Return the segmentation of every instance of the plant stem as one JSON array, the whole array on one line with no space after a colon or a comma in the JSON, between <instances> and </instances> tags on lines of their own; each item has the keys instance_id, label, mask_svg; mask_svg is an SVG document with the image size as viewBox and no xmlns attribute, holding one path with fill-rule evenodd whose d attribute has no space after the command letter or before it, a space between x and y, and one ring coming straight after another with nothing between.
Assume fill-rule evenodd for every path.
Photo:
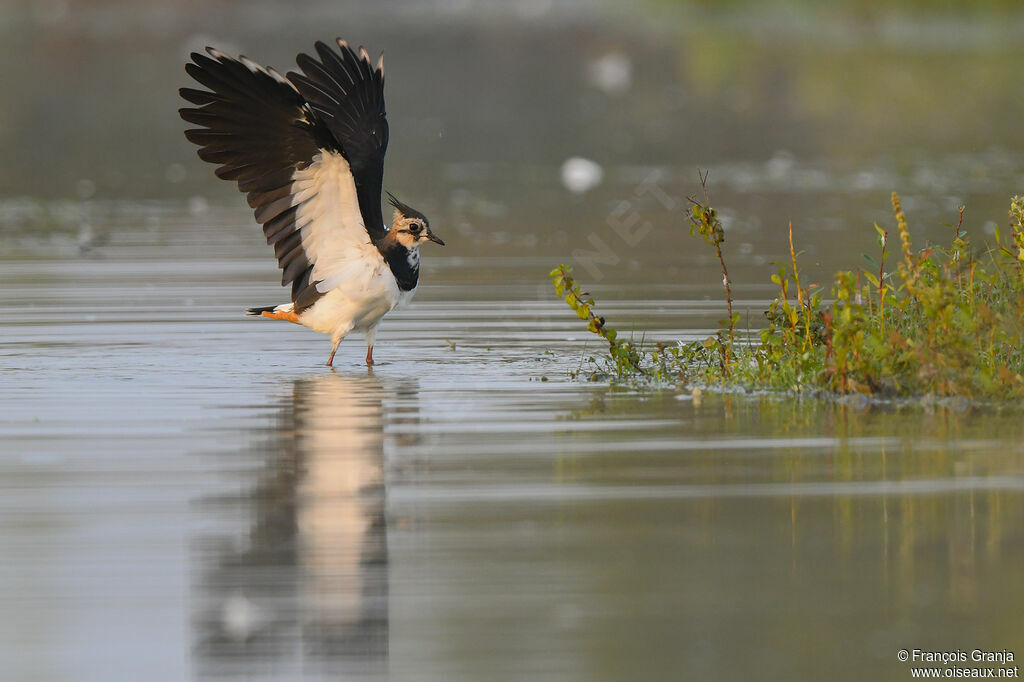
<instances>
[{"instance_id":1,"label":"plant stem","mask_svg":"<svg viewBox=\"0 0 1024 682\"><path fill-rule=\"evenodd\" d=\"M878 281L879 285L879 309L880 331L883 339L885 335L884 301L887 290L884 284L884 270L888 232L884 231L882 236L881 255Z\"/></svg>"},{"instance_id":2,"label":"plant stem","mask_svg":"<svg viewBox=\"0 0 1024 682\"><path fill-rule=\"evenodd\" d=\"M810 316L804 300L804 291L800 283L795 251L793 241L793 228L792 221L790 221L788 233L789 241L789 246L793 270L794 279L797 287L797 296L803 318L804 318L805 334L803 347L805 351L810 346Z\"/></svg>"},{"instance_id":3,"label":"plant stem","mask_svg":"<svg viewBox=\"0 0 1024 682\"><path fill-rule=\"evenodd\" d=\"M720 246L720 242L716 242L716 250L723 274L723 281L726 293L729 324L729 332L730 344L734 344L734 329L735 325L733 317L733 313L731 292L730 281L725 263Z\"/></svg>"}]
</instances>

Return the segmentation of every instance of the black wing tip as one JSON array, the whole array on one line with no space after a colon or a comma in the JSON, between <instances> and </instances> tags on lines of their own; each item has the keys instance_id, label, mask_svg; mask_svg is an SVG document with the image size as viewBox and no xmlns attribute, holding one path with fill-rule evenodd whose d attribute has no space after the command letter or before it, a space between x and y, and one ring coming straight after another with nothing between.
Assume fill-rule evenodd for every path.
<instances>
[{"instance_id":1,"label":"black wing tip","mask_svg":"<svg viewBox=\"0 0 1024 682\"><path fill-rule=\"evenodd\" d=\"M205 53L194 51L190 53L191 62L186 62L186 68L193 66L197 66L201 68L208 68L211 64L223 62L221 58L227 56L213 48L208 46L204 49Z\"/></svg>"},{"instance_id":2,"label":"black wing tip","mask_svg":"<svg viewBox=\"0 0 1024 682\"><path fill-rule=\"evenodd\" d=\"M205 53L194 51L190 53L191 62L186 62L186 70L189 67L198 67L202 69L208 69L215 65L224 66L241 64L248 67L249 64L256 64L243 55L233 56L219 49L212 46L207 46L203 49Z\"/></svg>"},{"instance_id":3,"label":"black wing tip","mask_svg":"<svg viewBox=\"0 0 1024 682\"><path fill-rule=\"evenodd\" d=\"M366 63L370 67L371 71L378 71L383 74L383 66L384 50L381 51L375 66L367 49L361 45L357 48L353 48L346 40L339 36L334 39L338 47L343 53L347 52L357 61L361 61ZM317 41L316 45L331 49L321 41Z\"/></svg>"},{"instance_id":4,"label":"black wing tip","mask_svg":"<svg viewBox=\"0 0 1024 682\"><path fill-rule=\"evenodd\" d=\"M180 118L188 123L199 126L203 126L204 131L210 122L204 111L200 108L183 107L178 109L178 111Z\"/></svg>"}]
</instances>

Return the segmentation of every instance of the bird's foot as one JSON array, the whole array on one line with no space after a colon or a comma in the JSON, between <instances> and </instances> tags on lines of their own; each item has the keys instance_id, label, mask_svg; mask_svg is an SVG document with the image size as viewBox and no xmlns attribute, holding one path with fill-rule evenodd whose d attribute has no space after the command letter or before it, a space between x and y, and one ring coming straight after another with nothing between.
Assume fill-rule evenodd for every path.
<instances>
[{"instance_id":1,"label":"bird's foot","mask_svg":"<svg viewBox=\"0 0 1024 682\"><path fill-rule=\"evenodd\" d=\"M371 366L375 364L372 355L373 346L369 346L367 352L366 356L365 361L368 366Z\"/></svg>"},{"instance_id":2,"label":"bird's foot","mask_svg":"<svg viewBox=\"0 0 1024 682\"><path fill-rule=\"evenodd\" d=\"M326 363L326 366L331 367L333 366L333 360L341 339L337 339L339 340L334 341L330 355Z\"/></svg>"}]
</instances>

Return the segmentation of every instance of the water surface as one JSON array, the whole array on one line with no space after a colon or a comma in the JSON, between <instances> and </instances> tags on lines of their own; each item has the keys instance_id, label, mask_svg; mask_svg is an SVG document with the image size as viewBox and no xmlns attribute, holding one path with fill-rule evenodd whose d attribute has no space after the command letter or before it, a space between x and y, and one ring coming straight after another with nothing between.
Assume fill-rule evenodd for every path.
<instances>
[{"instance_id":1,"label":"water surface","mask_svg":"<svg viewBox=\"0 0 1024 682\"><path fill-rule=\"evenodd\" d=\"M1020 575L1024 453L1019 412L969 408L889 409L742 395L694 397L676 389L640 393L567 378L585 359L578 324L555 303L517 300L458 301L443 259L435 259L421 302L387 320L378 341L379 366L365 369L359 340L346 340L334 370L322 367L329 341L298 327L241 317L242 308L276 293L261 277L266 261L146 263L98 258L8 263L0 285L21 301L5 315L0 355L3 371L0 597L5 605L2 657L15 679L336 679L340 675L378 679L634 679L702 675L720 679L811 676L839 665L852 679L901 677L896 651L905 646L1014 648L1019 632L1010 604L1024 596ZM622 306L681 339L694 333L679 323L708 315L698 304L624 300Z\"/></svg>"}]
</instances>

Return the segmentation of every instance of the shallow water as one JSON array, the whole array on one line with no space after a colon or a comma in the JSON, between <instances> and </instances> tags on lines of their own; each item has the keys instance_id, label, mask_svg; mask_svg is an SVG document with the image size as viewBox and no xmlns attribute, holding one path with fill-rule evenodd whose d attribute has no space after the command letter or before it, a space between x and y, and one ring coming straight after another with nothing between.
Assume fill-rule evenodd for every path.
<instances>
[{"instance_id":1,"label":"shallow water","mask_svg":"<svg viewBox=\"0 0 1024 682\"><path fill-rule=\"evenodd\" d=\"M571 263L612 324L669 342L704 338L723 315L715 256L686 235L683 196L697 192L696 166L712 169L712 201L722 209L737 307L756 328L774 261L788 256L784 227L794 219L808 277L820 281L874 248L873 221L889 226L888 191L901 191L917 239L946 239L958 204L967 202L970 234L989 238L1024 179L1018 17L917 20L672 9L671 2L616 8L593 2L416 4L394 1L369 8L314 1L300 18L260 2L194 12L143 3L49 3L0 9L5 44L33 59L0 61L1 71L22 95L0 102L0 341L0 678L16 680L418 679L908 679L899 649L1020 651L1019 603L1024 595L1024 424L1018 409L958 405L868 406L775 396L632 390L569 378L600 347L551 291L545 274L559 262ZM305 329L241 315L245 307L283 301L272 261L239 196L193 156L174 111L186 52L212 41L283 66L326 27L389 50L389 188L426 211L449 246L424 253L423 287L412 307L384 321L370 371L359 339L346 340L327 370L328 340ZM574 154L597 160L604 182L586 194L572 194L558 180L561 163ZM614 257L587 260L595 238L609 244Z\"/></svg>"},{"instance_id":2,"label":"shallow water","mask_svg":"<svg viewBox=\"0 0 1024 682\"><path fill-rule=\"evenodd\" d=\"M437 679L660 679L699 675L719 679L831 677L897 679L907 671L895 658L898 648L1015 647L1019 624L1006 606L1024 597L1019 567L1024 503L1024 429L1018 412L938 408L895 410L739 395L693 397L673 390L639 393L566 378L582 361L579 326L557 304L526 300L459 301L445 260L434 258L421 301L388 319L377 342L378 367L365 369L359 339L344 342L334 371L321 366L330 343L304 329L241 316L243 305L277 299L264 276L268 260L146 262L96 257L4 263L0 286L19 302L6 310L0 360L6 387L0 398L1 601L5 604L0 656L11 679ZM622 301L615 304L684 339L694 328L669 326L708 314L700 301Z\"/></svg>"}]
</instances>

